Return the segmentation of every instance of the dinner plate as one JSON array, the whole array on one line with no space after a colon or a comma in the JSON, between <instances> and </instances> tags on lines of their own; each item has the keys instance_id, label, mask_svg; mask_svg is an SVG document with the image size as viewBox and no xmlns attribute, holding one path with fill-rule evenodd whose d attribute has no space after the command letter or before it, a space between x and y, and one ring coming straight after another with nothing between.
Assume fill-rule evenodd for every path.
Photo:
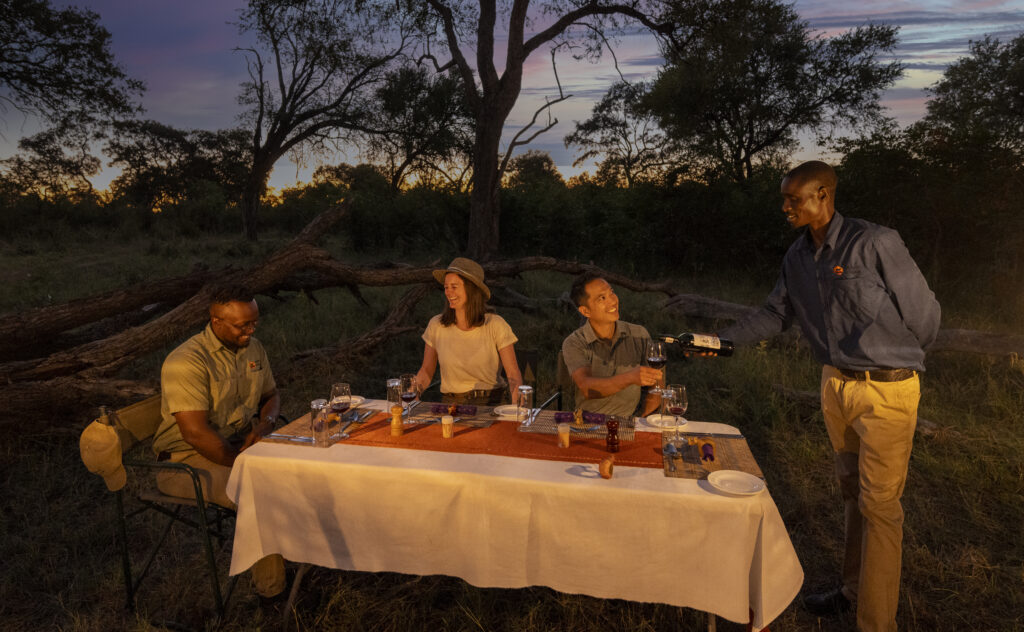
<instances>
[{"instance_id":1,"label":"dinner plate","mask_svg":"<svg viewBox=\"0 0 1024 632\"><path fill-rule=\"evenodd\" d=\"M365 399L364 397L355 395L351 395L353 396L349 396L349 402L350 406L347 412L359 406Z\"/></svg>"},{"instance_id":2,"label":"dinner plate","mask_svg":"<svg viewBox=\"0 0 1024 632\"><path fill-rule=\"evenodd\" d=\"M671 429L685 426L688 422L684 417L680 416L652 414L646 417L647 423L652 426L665 429Z\"/></svg>"},{"instance_id":3,"label":"dinner plate","mask_svg":"<svg viewBox=\"0 0 1024 632\"><path fill-rule=\"evenodd\" d=\"M709 473L707 479L710 484L720 491L735 495L749 496L760 493L765 487L764 481L757 477L742 471L732 470L718 470Z\"/></svg>"},{"instance_id":4,"label":"dinner plate","mask_svg":"<svg viewBox=\"0 0 1024 632\"><path fill-rule=\"evenodd\" d=\"M502 405L494 408L493 412L498 416L513 419L517 418L517 411L522 410L525 415L527 409L518 407L514 405Z\"/></svg>"}]
</instances>

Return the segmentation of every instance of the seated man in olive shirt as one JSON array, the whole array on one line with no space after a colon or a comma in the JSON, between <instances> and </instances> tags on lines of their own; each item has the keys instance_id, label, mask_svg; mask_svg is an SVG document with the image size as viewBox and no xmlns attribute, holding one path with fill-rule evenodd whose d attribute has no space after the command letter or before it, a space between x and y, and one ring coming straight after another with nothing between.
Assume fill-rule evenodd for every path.
<instances>
[{"instance_id":1,"label":"seated man in olive shirt","mask_svg":"<svg viewBox=\"0 0 1024 632\"><path fill-rule=\"evenodd\" d=\"M647 388L663 381L663 371L643 365L645 348L650 336L645 327L619 320L618 298L606 280L592 273L584 273L575 279L569 295L588 322L567 337L562 346L563 359L579 391L577 406L587 411L628 417L637 412L638 405L643 397L642 416L655 411L660 403L660 396L645 392Z\"/></svg>"},{"instance_id":2,"label":"seated man in olive shirt","mask_svg":"<svg viewBox=\"0 0 1024 632\"><path fill-rule=\"evenodd\" d=\"M161 369L162 421L154 437L153 448L161 460L187 464L199 472L204 496L208 501L233 509L236 505L227 497L225 489L235 458L271 429L279 411L280 401L265 349L253 336L259 317L259 310L251 292L239 287L226 287L215 291L209 307L210 321L203 331L193 336L169 354ZM270 555L257 562L251 570L256 590L264 599L283 594L285 586L283 559L280 555ZM157 487L165 494L182 497L194 497L194 488L190 478L181 472L165 471L157 475Z\"/></svg>"}]
</instances>

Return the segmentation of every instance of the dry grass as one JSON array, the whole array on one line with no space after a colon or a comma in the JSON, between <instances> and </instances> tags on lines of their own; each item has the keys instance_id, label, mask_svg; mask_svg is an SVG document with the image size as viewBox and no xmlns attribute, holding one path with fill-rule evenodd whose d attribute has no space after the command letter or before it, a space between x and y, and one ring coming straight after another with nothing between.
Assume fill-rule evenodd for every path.
<instances>
[{"instance_id":1,"label":"dry grass","mask_svg":"<svg viewBox=\"0 0 1024 632\"><path fill-rule=\"evenodd\" d=\"M1019 363L946 354L930 357L920 414L940 425L937 434L917 437L904 502L906 518L900 629L925 631L1024 630L1024 459L1024 370ZM111 497L79 461L76 437L94 411L54 424L45 410L0 438L0 468L4 493L0 522L0 630L162 630L156 622L171 620L202 630L212 607L196 540L186 533L175 533L141 596L138 617L125 612ZM804 351L784 344L744 351L731 359L670 362L670 380L688 384L691 418L719 420L742 427L765 474L805 570L808 588L829 587L835 579L841 545L841 511L821 414L809 414L772 392L772 383L802 390L815 390L819 369ZM704 625L701 614L669 607L561 594L545 588L514 590L480 589L453 578L316 570L307 576L295 620L300 630L701 630ZM95 260L86 255L96 244L42 254L0 247L0 279L11 291L0 306L5 311L119 285L134 275L167 274L190 268L194 256L210 264L258 258L267 246L239 255L237 244L140 243ZM296 350L344 339L374 324L400 290L367 290L371 310L361 306L345 291L321 292L318 306L302 297L283 303L264 301L260 335L274 358L286 358ZM288 414L296 415L333 380L348 380L359 394L381 396L384 377L417 367L422 347L416 334L391 341L357 370L346 374L330 366L283 389ZM537 316L502 309L525 347L543 351L538 390L543 395L552 390L554 351L578 319L552 305ZM659 310L660 297L623 295L623 316L659 332L708 328L714 323L688 322ZM277 622L265 619L245 578L237 587L223 630L273 629ZM817 620L793 603L772 626L774 630L852 630L853 619ZM565 290L568 280L558 275L529 274L515 286L527 295L553 297ZM725 298L750 291L704 282L691 290ZM160 353L130 368L139 375L151 374L161 362ZM440 302L431 297L416 314L424 323ZM136 532L141 540L154 536L155 526L146 523ZM982 321L984 315L949 315L961 321ZM73 274L77 261L88 268L88 274ZM226 570L230 551L223 551L220 566ZM741 629L720 620L718 630Z\"/></svg>"}]
</instances>

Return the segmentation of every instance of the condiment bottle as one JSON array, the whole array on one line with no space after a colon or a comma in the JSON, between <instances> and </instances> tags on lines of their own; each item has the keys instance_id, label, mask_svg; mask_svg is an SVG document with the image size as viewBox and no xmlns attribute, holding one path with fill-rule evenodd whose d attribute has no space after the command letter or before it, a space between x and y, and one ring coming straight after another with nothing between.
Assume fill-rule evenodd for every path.
<instances>
[{"instance_id":1,"label":"condiment bottle","mask_svg":"<svg viewBox=\"0 0 1024 632\"><path fill-rule=\"evenodd\" d=\"M618 432L620 423L619 418L613 415L608 415L606 422L607 433L606 440L606 445L609 452L615 453L619 451L620 447Z\"/></svg>"}]
</instances>

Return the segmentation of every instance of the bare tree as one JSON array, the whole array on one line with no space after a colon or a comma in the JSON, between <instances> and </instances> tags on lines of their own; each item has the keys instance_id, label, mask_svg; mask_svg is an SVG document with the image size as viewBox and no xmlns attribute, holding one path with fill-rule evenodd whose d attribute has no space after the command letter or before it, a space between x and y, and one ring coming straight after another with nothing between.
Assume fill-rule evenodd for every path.
<instances>
[{"instance_id":1,"label":"bare tree","mask_svg":"<svg viewBox=\"0 0 1024 632\"><path fill-rule=\"evenodd\" d=\"M498 194L503 167L507 163L508 153L502 159L500 145L504 125L521 92L525 61L543 47L571 50L576 58L597 58L607 43L606 35L628 24L641 24L664 36L672 35L671 26L658 20L664 4L650 0L552 0L532 6L530 0L512 0L504 4L493 0L428 0L424 2L407 2L407 8L416 13L426 33L423 56L433 60L438 70L454 69L462 78L466 101L475 119L468 253L480 259L490 258L498 251L500 208ZM495 50L495 42L501 36L508 38L503 56ZM504 57L504 70L499 72L495 58ZM472 61L464 54L468 49L476 53ZM567 98L560 92L555 101ZM547 110L553 101L541 108ZM443 59L437 57L440 48Z\"/></svg>"},{"instance_id":2,"label":"bare tree","mask_svg":"<svg viewBox=\"0 0 1024 632\"><path fill-rule=\"evenodd\" d=\"M400 58L407 45L408 30L394 10L394 3L381 0L250 0L249 6L241 12L240 31L256 35L256 45L237 49L246 54L250 78L243 86L239 101L247 109L242 119L251 132L252 167L243 194L243 229L247 239L254 240L258 237L257 216L270 174L276 162L289 152L296 154L340 147L353 131L365 129L371 92L384 78L392 63Z\"/></svg>"}]
</instances>

